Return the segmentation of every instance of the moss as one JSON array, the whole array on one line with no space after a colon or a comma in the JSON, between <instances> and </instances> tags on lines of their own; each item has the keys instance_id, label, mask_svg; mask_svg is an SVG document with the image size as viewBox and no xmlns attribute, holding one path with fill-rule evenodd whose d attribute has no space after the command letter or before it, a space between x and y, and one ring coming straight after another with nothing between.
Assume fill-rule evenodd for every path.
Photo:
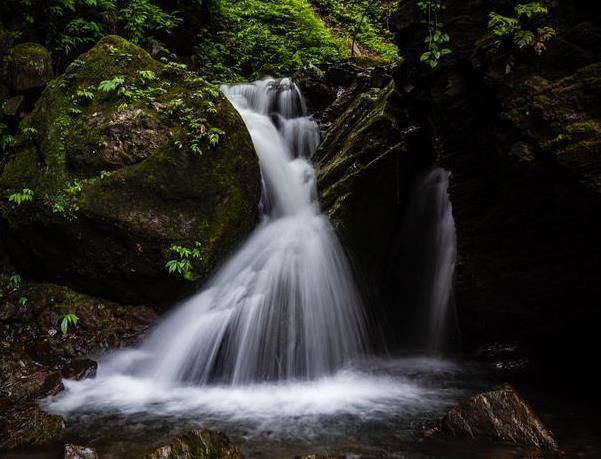
<instances>
[{"instance_id":1,"label":"moss","mask_svg":"<svg viewBox=\"0 0 601 459\"><path fill-rule=\"evenodd\" d=\"M52 268L64 276L87 284L89 278L124 285L128 278L139 278L132 283L148 283L148 276L168 282L162 252L172 244L189 246L199 240L205 255L201 271L206 275L252 229L256 221L260 184L258 165L249 135L239 115L218 89L178 64L162 64L152 59L145 51L119 37L108 36L70 65L65 74L50 83L37 103L30 124L39 131L34 149L18 151L0 178L0 193L20 183L28 183L40 199L36 204L32 222L43 226L52 225L52 235L58 240L45 242L51 247L35 247L34 254L49 253L55 243L72 245L63 265ZM105 93L97 89L100 82L116 76L125 78L118 92ZM212 128L219 129L219 142L213 148L202 134ZM85 235L89 242L85 247L76 247L75 234ZM82 87L95 95L90 99L77 97ZM76 180L82 191L69 194L67 190ZM12 217L12 230L17 233L24 228ZM202 148L202 156L191 150L194 141ZM150 77L143 78L139 71L151 71ZM0 204L4 216L11 210ZM111 175L100 178L102 171L111 171Z\"/></svg>"}]
</instances>

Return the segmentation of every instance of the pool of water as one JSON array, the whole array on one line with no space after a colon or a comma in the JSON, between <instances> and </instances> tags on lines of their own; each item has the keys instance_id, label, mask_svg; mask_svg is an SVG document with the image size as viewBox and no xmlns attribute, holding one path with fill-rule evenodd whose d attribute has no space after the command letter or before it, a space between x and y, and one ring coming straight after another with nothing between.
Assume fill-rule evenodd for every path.
<instances>
[{"instance_id":1,"label":"pool of water","mask_svg":"<svg viewBox=\"0 0 601 459\"><path fill-rule=\"evenodd\" d=\"M314 381L301 381L235 386L174 387L128 376L103 375L101 370L96 379L77 382L65 381L65 393L43 402L45 410L66 417L67 428L62 438L45 446L14 451L6 457L32 459L56 457L65 442L72 442L96 447L102 459L119 459L138 458L153 447L164 443L180 432L194 428L205 428L223 431L250 458L284 458L313 453L343 455L347 457L391 457L417 459L430 458L497 458L544 457L539 453L534 455L526 450L509 447L494 447L468 442L453 443L420 439L415 432L416 423L432 421L442 415L447 408L466 396L490 387L494 382L484 367L442 359L419 357L401 357L392 359L366 359L327 377Z\"/></svg>"}]
</instances>

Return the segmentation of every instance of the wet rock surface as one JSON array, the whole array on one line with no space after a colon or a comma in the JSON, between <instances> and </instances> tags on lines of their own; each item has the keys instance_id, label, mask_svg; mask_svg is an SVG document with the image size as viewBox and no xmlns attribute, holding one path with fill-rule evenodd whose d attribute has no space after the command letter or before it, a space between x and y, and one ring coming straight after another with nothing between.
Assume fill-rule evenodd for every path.
<instances>
[{"instance_id":1,"label":"wet rock surface","mask_svg":"<svg viewBox=\"0 0 601 459\"><path fill-rule=\"evenodd\" d=\"M95 449L90 447L81 446L72 444L66 444L64 447L64 459L98 459L99 457Z\"/></svg>"},{"instance_id":2,"label":"wet rock surface","mask_svg":"<svg viewBox=\"0 0 601 459\"><path fill-rule=\"evenodd\" d=\"M530 446L543 449L558 450L558 445L552 433L546 428L542 422L511 385L505 384L490 391L478 394L467 399L451 409L440 422L440 433L455 438L469 438L479 440L506 442L521 446Z\"/></svg>"},{"instance_id":3,"label":"wet rock surface","mask_svg":"<svg viewBox=\"0 0 601 459\"><path fill-rule=\"evenodd\" d=\"M180 435L173 440L170 444L159 447L148 454L142 459L244 459L242 453L229 440L223 433L206 430L193 430Z\"/></svg>"},{"instance_id":4,"label":"wet rock surface","mask_svg":"<svg viewBox=\"0 0 601 459\"><path fill-rule=\"evenodd\" d=\"M308 67L294 74L293 79L299 87L307 101L308 109L319 122L324 129L328 128L332 123L338 119L357 97L371 89L380 89L385 87L390 83L396 64L364 68L352 62L346 62L339 64L321 64Z\"/></svg>"},{"instance_id":5,"label":"wet rock surface","mask_svg":"<svg viewBox=\"0 0 601 459\"><path fill-rule=\"evenodd\" d=\"M403 222L412 190L419 175L433 163L436 155L434 147L430 141L430 132L427 122L421 118L405 92L392 83L384 88L372 88L352 98L349 105L330 127L313 158L317 166L320 200L351 259L360 284L373 304L386 305L387 318L378 322L390 325L391 330L380 333L395 340L405 337L403 311L396 306L399 302L399 286L404 275L401 268ZM380 314L384 308L378 307L373 313Z\"/></svg>"}]
</instances>

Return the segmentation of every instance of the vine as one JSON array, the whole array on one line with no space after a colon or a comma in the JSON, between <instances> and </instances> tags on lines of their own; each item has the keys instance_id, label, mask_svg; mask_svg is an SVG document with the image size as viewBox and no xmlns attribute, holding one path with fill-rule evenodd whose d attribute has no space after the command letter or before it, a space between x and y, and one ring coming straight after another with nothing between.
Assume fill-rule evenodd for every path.
<instances>
[{"instance_id":1,"label":"vine","mask_svg":"<svg viewBox=\"0 0 601 459\"><path fill-rule=\"evenodd\" d=\"M448 46L450 39L448 34L443 31L443 23L439 22L438 13L446 8L442 0L423 0L418 2L418 6L427 18L422 21L426 25L428 34L425 39L426 51L420 57L420 61L426 63L432 68L437 67L441 58L453 52Z\"/></svg>"}]
</instances>

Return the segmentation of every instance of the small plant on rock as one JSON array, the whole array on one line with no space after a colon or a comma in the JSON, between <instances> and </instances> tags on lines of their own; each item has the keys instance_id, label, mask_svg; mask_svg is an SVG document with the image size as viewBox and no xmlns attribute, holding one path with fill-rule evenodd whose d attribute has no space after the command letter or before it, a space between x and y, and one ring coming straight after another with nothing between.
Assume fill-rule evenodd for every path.
<instances>
[{"instance_id":1,"label":"small plant on rock","mask_svg":"<svg viewBox=\"0 0 601 459\"><path fill-rule=\"evenodd\" d=\"M22 128L22 133L28 141L31 141L35 139L38 133L37 129L33 127L27 127L23 129Z\"/></svg>"},{"instance_id":2,"label":"small plant on rock","mask_svg":"<svg viewBox=\"0 0 601 459\"><path fill-rule=\"evenodd\" d=\"M18 273L14 272L10 275L9 282L9 287L11 291L12 292L16 292L20 288L22 283L22 279L20 275Z\"/></svg>"},{"instance_id":3,"label":"small plant on rock","mask_svg":"<svg viewBox=\"0 0 601 459\"><path fill-rule=\"evenodd\" d=\"M78 325L80 319L76 314L72 313L66 313L58 317L58 321L62 334L65 335L71 330L75 329Z\"/></svg>"},{"instance_id":4,"label":"small plant on rock","mask_svg":"<svg viewBox=\"0 0 601 459\"><path fill-rule=\"evenodd\" d=\"M110 80L104 80L100 82L97 89L102 92L107 94L114 93L118 92L123 86L125 82L125 78L121 76L117 76Z\"/></svg>"},{"instance_id":5,"label":"small plant on rock","mask_svg":"<svg viewBox=\"0 0 601 459\"><path fill-rule=\"evenodd\" d=\"M185 279L191 281L195 279L195 274L193 270L193 262L196 260L202 260L202 255L200 250L201 246L200 242L195 242L193 249L177 245L171 245L169 249L170 253L178 257L175 259L168 260L165 266L170 274L179 274Z\"/></svg>"},{"instance_id":6,"label":"small plant on rock","mask_svg":"<svg viewBox=\"0 0 601 459\"><path fill-rule=\"evenodd\" d=\"M6 124L0 122L0 152L3 153L8 151L11 146L16 142L14 136L8 133L8 128Z\"/></svg>"},{"instance_id":7,"label":"small plant on rock","mask_svg":"<svg viewBox=\"0 0 601 459\"><path fill-rule=\"evenodd\" d=\"M546 16L549 12L548 8L541 2L531 2L516 5L514 9L515 16L505 16L495 12L490 12L488 26L495 38L495 44L498 50L504 44L508 43L518 47L519 49L532 48L539 56L546 48L546 43L555 36L555 29L549 26L545 25L539 23L541 17Z\"/></svg>"}]
</instances>

